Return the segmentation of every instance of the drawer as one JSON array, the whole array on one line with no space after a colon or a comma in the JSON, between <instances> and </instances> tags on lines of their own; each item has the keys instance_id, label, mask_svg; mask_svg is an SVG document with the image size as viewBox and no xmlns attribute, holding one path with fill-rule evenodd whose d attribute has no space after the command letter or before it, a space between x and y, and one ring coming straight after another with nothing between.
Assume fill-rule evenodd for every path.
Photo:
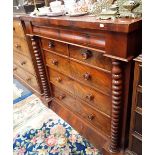
<instances>
[{"instance_id":1,"label":"drawer","mask_svg":"<svg viewBox=\"0 0 155 155\"><path fill-rule=\"evenodd\" d=\"M60 54L67 55L68 55L68 49L67 44L61 43L62 42L58 42L51 40L45 39L41 39L41 41L43 49L48 50L50 50Z\"/></svg>"},{"instance_id":2,"label":"drawer","mask_svg":"<svg viewBox=\"0 0 155 155\"><path fill-rule=\"evenodd\" d=\"M50 69L48 69L50 79L50 83L51 82L58 87L71 93L74 95L74 87L73 83L74 83L72 79L66 76L65 75L58 72L54 70Z\"/></svg>"},{"instance_id":3,"label":"drawer","mask_svg":"<svg viewBox=\"0 0 155 155\"><path fill-rule=\"evenodd\" d=\"M67 106L73 112L79 115L79 117L85 118L83 119L89 122L89 123L100 130L102 130L106 135L110 135L110 125L111 119L106 116L103 115L97 111L91 108L82 102L76 99L75 99L65 92L64 92L56 87L53 86L54 94L55 98L59 100L62 104Z\"/></svg>"},{"instance_id":4,"label":"drawer","mask_svg":"<svg viewBox=\"0 0 155 155\"><path fill-rule=\"evenodd\" d=\"M26 40L21 38L14 37L13 40L13 49L19 53L20 53L26 56L31 57L30 54Z\"/></svg>"},{"instance_id":5,"label":"drawer","mask_svg":"<svg viewBox=\"0 0 155 155\"><path fill-rule=\"evenodd\" d=\"M91 50L90 50L83 48L70 45L69 46L70 57L81 61L89 64L92 65L102 68L111 72L112 64L111 59L103 56L103 53L98 52Z\"/></svg>"},{"instance_id":6,"label":"drawer","mask_svg":"<svg viewBox=\"0 0 155 155\"><path fill-rule=\"evenodd\" d=\"M91 87L97 88L98 89L107 94L111 94L111 75L112 74L101 71L98 70L84 65L73 61L70 62L71 66L71 70L72 74L74 77L75 78L80 81L90 86Z\"/></svg>"},{"instance_id":7,"label":"drawer","mask_svg":"<svg viewBox=\"0 0 155 155\"><path fill-rule=\"evenodd\" d=\"M142 66L143 65L139 64L139 80L138 85L142 86Z\"/></svg>"},{"instance_id":8,"label":"drawer","mask_svg":"<svg viewBox=\"0 0 155 155\"><path fill-rule=\"evenodd\" d=\"M68 59L54 54L50 52L44 51L45 60L47 65L51 68L58 71L63 73L67 75L70 75L70 73L69 60Z\"/></svg>"},{"instance_id":9,"label":"drawer","mask_svg":"<svg viewBox=\"0 0 155 155\"><path fill-rule=\"evenodd\" d=\"M138 91L137 94L137 106L140 108L142 108L142 93Z\"/></svg>"},{"instance_id":10,"label":"drawer","mask_svg":"<svg viewBox=\"0 0 155 155\"><path fill-rule=\"evenodd\" d=\"M18 66L14 64L13 67L13 73L18 76L22 79L29 85L34 89L38 91L39 93L40 91L40 90L39 86L37 82L37 80L35 76L25 71L21 68Z\"/></svg>"},{"instance_id":11,"label":"drawer","mask_svg":"<svg viewBox=\"0 0 155 155\"><path fill-rule=\"evenodd\" d=\"M22 68L27 71L34 75L35 75L35 71L32 63L32 59L31 61L28 57L26 57L16 52L13 53L14 58L13 56L14 62L15 63Z\"/></svg>"},{"instance_id":12,"label":"drawer","mask_svg":"<svg viewBox=\"0 0 155 155\"><path fill-rule=\"evenodd\" d=\"M132 141L131 152L132 150L135 154L136 152L136 155L142 155L142 141L138 139L134 136L132 137Z\"/></svg>"},{"instance_id":13,"label":"drawer","mask_svg":"<svg viewBox=\"0 0 155 155\"><path fill-rule=\"evenodd\" d=\"M13 35L17 37L24 38L25 38L25 36L21 22L22 21L13 21Z\"/></svg>"},{"instance_id":14,"label":"drawer","mask_svg":"<svg viewBox=\"0 0 155 155\"><path fill-rule=\"evenodd\" d=\"M134 131L141 135L142 135L142 116L140 114L136 113L135 114L135 118Z\"/></svg>"},{"instance_id":15,"label":"drawer","mask_svg":"<svg viewBox=\"0 0 155 155\"><path fill-rule=\"evenodd\" d=\"M98 109L108 115L111 115L111 99L110 97L100 93L100 92L95 91L95 90L81 84L62 74L53 70L49 69L50 80L53 84L59 88L60 88L67 91L76 96L87 102L89 104L93 106L93 107Z\"/></svg>"}]
</instances>

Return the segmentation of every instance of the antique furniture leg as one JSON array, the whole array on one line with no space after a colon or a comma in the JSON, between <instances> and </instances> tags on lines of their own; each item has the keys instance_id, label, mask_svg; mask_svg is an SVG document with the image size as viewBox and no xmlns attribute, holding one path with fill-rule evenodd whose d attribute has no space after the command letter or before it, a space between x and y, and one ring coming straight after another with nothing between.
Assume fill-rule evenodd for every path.
<instances>
[{"instance_id":1,"label":"antique furniture leg","mask_svg":"<svg viewBox=\"0 0 155 155\"><path fill-rule=\"evenodd\" d=\"M122 100L122 90L123 86L122 75L121 62L117 60L113 60L112 63L112 110L111 127L111 138L110 147L110 151L114 153L119 151L119 135L120 119L121 106Z\"/></svg>"},{"instance_id":2,"label":"antique furniture leg","mask_svg":"<svg viewBox=\"0 0 155 155\"><path fill-rule=\"evenodd\" d=\"M43 63L43 62L40 51L39 45L37 41L37 37L33 36L30 36L32 43L33 50L36 61L37 66L39 73L39 75L40 77L43 90L46 102L47 102L48 106L50 106L51 96L51 94L49 86L46 75L45 70Z\"/></svg>"}]
</instances>

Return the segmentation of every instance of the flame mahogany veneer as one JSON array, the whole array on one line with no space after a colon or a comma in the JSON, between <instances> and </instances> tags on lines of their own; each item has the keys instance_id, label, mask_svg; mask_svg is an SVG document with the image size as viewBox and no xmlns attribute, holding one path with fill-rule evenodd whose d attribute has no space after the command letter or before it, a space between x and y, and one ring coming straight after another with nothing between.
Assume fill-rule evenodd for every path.
<instances>
[{"instance_id":1,"label":"flame mahogany veneer","mask_svg":"<svg viewBox=\"0 0 155 155\"><path fill-rule=\"evenodd\" d=\"M141 33L142 23L141 19L125 19L107 20L103 21L97 20L93 17L86 16L80 17L69 17L65 16L59 17L31 17L27 15L20 16L20 18L24 25L25 31L30 41L32 50L39 73L41 83L45 98L48 103L49 107L53 110L78 131L82 135L88 139L93 144L102 151L104 155L108 155L113 154L118 155L123 154L128 144L130 114L131 104L132 85L133 75L132 63L133 58L140 54L141 50Z\"/></svg>"}]
</instances>

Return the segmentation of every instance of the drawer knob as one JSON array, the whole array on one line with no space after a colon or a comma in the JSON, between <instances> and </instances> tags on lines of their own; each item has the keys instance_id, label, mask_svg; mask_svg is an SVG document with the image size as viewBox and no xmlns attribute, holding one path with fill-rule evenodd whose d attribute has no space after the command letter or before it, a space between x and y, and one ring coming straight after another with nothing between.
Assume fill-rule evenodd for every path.
<instances>
[{"instance_id":1,"label":"drawer knob","mask_svg":"<svg viewBox=\"0 0 155 155\"><path fill-rule=\"evenodd\" d=\"M58 65L58 60L54 59L53 61L52 59L52 64L54 65Z\"/></svg>"},{"instance_id":2,"label":"drawer knob","mask_svg":"<svg viewBox=\"0 0 155 155\"><path fill-rule=\"evenodd\" d=\"M90 73L85 73L84 75L83 73L83 78L86 80L90 80L91 78L91 77Z\"/></svg>"},{"instance_id":3,"label":"drawer knob","mask_svg":"<svg viewBox=\"0 0 155 155\"><path fill-rule=\"evenodd\" d=\"M21 45L17 43L18 44L15 44L16 49L17 48L21 48Z\"/></svg>"},{"instance_id":4,"label":"drawer knob","mask_svg":"<svg viewBox=\"0 0 155 155\"><path fill-rule=\"evenodd\" d=\"M14 66L13 71L16 71L17 69L17 67L15 67Z\"/></svg>"},{"instance_id":5,"label":"drawer knob","mask_svg":"<svg viewBox=\"0 0 155 155\"><path fill-rule=\"evenodd\" d=\"M55 47L55 46L53 41L49 41L48 46L50 48Z\"/></svg>"},{"instance_id":6,"label":"drawer knob","mask_svg":"<svg viewBox=\"0 0 155 155\"><path fill-rule=\"evenodd\" d=\"M86 99L89 99L87 100L92 101L94 99L94 95L90 94L88 94L87 96L86 94Z\"/></svg>"},{"instance_id":7,"label":"drawer knob","mask_svg":"<svg viewBox=\"0 0 155 155\"><path fill-rule=\"evenodd\" d=\"M27 78L26 80L27 82L31 82L31 78Z\"/></svg>"},{"instance_id":8,"label":"drawer knob","mask_svg":"<svg viewBox=\"0 0 155 155\"><path fill-rule=\"evenodd\" d=\"M61 100L64 99L66 96L67 95L63 94L58 97L60 101Z\"/></svg>"},{"instance_id":9,"label":"drawer knob","mask_svg":"<svg viewBox=\"0 0 155 155\"><path fill-rule=\"evenodd\" d=\"M95 117L95 115L91 114L89 116L88 114L88 119L92 121Z\"/></svg>"},{"instance_id":10,"label":"drawer knob","mask_svg":"<svg viewBox=\"0 0 155 155\"><path fill-rule=\"evenodd\" d=\"M21 65L25 65L26 63L26 61L21 62Z\"/></svg>"},{"instance_id":11,"label":"drawer knob","mask_svg":"<svg viewBox=\"0 0 155 155\"><path fill-rule=\"evenodd\" d=\"M59 82L63 81L62 80L62 78L60 77L56 77L56 81Z\"/></svg>"},{"instance_id":12,"label":"drawer knob","mask_svg":"<svg viewBox=\"0 0 155 155\"><path fill-rule=\"evenodd\" d=\"M13 27L13 31L15 31L15 27Z\"/></svg>"},{"instance_id":13,"label":"drawer knob","mask_svg":"<svg viewBox=\"0 0 155 155\"><path fill-rule=\"evenodd\" d=\"M92 55L91 51L88 50L84 52L80 55L82 55L82 59L85 60L91 57Z\"/></svg>"}]
</instances>

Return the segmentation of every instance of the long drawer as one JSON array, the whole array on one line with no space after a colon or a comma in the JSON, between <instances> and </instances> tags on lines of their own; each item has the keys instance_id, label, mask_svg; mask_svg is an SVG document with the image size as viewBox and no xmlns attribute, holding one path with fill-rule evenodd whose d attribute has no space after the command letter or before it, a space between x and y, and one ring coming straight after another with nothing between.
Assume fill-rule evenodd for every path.
<instances>
[{"instance_id":1,"label":"long drawer","mask_svg":"<svg viewBox=\"0 0 155 155\"><path fill-rule=\"evenodd\" d=\"M13 47L14 51L18 51L17 52L29 57L31 57L28 47L26 40L18 37L14 37L13 40Z\"/></svg>"},{"instance_id":2,"label":"long drawer","mask_svg":"<svg viewBox=\"0 0 155 155\"><path fill-rule=\"evenodd\" d=\"M58 100L65 106L66 106L80 117L81 117L86 121L88 122L99 130L103 132L108 136L110 135L110 125L111 119L108 117L100 113L94 109L93 109L85 104L84 102L80 101L76 98L71 97L69 94L63 91L52 85L52 88L54 93L54 97Z\"/></svg>"},{"instance_id":3,"label":"long drawer","mask_svg":"<svg viewBox=\"0 0 155 155\"><path fill-rule=\"evenodd\" d=\"M88 85L88 86L96 88L100 90L104 93L109 94L111 94L111 74L101 71L98 70L84 65L73 61L70 61L71 70L72 74L73 77L82 82Z\"/></svg>"},{"instance_id":4,"label":"long drawer","mask_svg":"<svg viewBox=\"0 0 155 155\"><path fill-rule=\"evenodd\" d=\"M29 85L31 86L29 87L31 87L39 92L40 92L40 90L39 86L37 82L37 80L35 76L27 72L20 67L14 64L13 67L13 71L14 75L16 75L20 77L22 79Z\"/></svg>"},{"instance_id":5,"label":"long drawer","mask_svg":"<svg viewBox=\"0 0 155 155\"><path fill-rule=\"evenodd\" d=\"M110 96L108 96L96 91L93 89L82 84L66 76L65 75L51 69L48 69L50 78L50 80L53 84L62 89L65 90L70 93L78 97L88 103L88 104L110 116L111 114L111 100Z\"/></svg>"},{"instance_id":6,"label":"long drawer","mask_svg":"<svg viewBox=\"0 0 155 155\"><path fill-rule=\"evenodd\" d=\"M15 63L22 68L27 71L34 75L36 75L35 72L32 62L33 61L28 58L29 57L23 56L23 55L16 52L13 53L14 63Z\"/></svg>"}]
</instances>

